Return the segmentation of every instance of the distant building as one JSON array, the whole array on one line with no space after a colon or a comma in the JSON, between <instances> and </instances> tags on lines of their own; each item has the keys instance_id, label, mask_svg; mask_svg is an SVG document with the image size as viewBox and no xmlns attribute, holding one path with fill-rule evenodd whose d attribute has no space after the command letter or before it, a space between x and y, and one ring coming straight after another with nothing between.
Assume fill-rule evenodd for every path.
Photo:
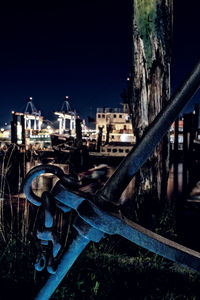
<instances>
[{"instance_id":1,"label":"distant building","mask_svg":"<svg viewBox=\"0 0 200 300\"><path fill-rule=\"evenodd\" d=\"M96 129L97 135L98 137L99 127L103 127L102 136L102 141L107 142L105 141L114 142L125 142L134 143L135 141L135 137L133 133L132 124L130 116L128 112L128 109L127 104L123 103L123 108L97 108L96 117Z\"/></svg>"},{"instance_id":2,"label":"distant building","mask_svg":"<svg viewBox=\"0 0 200 300\"><path fill-rule=\"evenodd\" d=\"M12 143L28 145L30 144L39 143L44 144L44 142L50 142L50 137L49 132L44 131L46 130L41 129L43 122L43 117L40 110L37 110L33 103L32 98L33 97L29 97L27 102L26 107L24 112L20 112L12 111L11 132L11 136L10 138Z\"/></svg>"}]
</instances>

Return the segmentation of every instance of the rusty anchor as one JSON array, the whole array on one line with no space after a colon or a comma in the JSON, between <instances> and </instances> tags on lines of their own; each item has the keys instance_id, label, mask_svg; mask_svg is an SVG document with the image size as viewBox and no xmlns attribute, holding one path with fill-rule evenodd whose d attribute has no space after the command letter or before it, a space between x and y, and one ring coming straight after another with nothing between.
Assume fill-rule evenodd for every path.
<instances>
[{"instance_id":1,"label":"rusty anchor","mask_svg":"<svg viewBox=\"0 0 200 300\"><path fill-rule=\"evenodd\" d=\"M27 174L24 183L24 192L29 201L36 206L44 206L45 214L45 224L43 232L38 233L38 237L44 245L50 241L53 245L51 260L47 268L51 274L45 285L40 291L36 298L38 300L44 300L49 299L73 264L77 258L90 241L98 242L103 238L105 234L112 235L117 234L146 249L162 256L170 260L186 266L195 270L200 271L200 253L192 250L159 235L125 218L120 212L120 206L118 202L121 194L139 169L150 155L158 143L162 138L188 101L198 89L200 84L200 60L192 71L177 90L167 105L158 115L152 123L139 142L129 153L121 163L117 169L103 187L93 196L79 192L73 192L81 186L82 182L65 174L58 167L49 165L41 165L34 168ZM74 230L74 237L55 269L52 262L55 260L60 250L60 246L57 240L51 233L53 213L52 202L64 212L74 210L77 215L73 224ZM58 176L59 180L55 185L50 193L44 193L41 199L34 194L32 190L32 183L33 179L43 173L52 173ZM43 252L38 259L36 267L39 270L43 268L46 262Z\"/></svg>"}]
</instances>

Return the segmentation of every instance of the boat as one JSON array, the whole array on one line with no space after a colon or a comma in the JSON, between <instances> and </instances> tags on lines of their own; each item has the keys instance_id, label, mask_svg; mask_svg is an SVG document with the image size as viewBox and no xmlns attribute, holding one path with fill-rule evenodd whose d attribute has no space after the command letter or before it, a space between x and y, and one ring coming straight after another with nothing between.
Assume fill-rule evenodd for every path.
<instances>
[{"instance_id":1,"label":"boat","mask_svg":"<svg viewBox=\"0 0 200 300\"><path fill-rule=\"evenodd\" d=\"M100 147L100 151L99 152L95 151L89 152L89 156L92 163L94 164L99 163L103 163L107 164L111 166L114 166L120 163L123 159L129 152L133 147L134 145L133 143L129 143L111 142L112 143L105 144Z\"/></svg>"}]
</instances>

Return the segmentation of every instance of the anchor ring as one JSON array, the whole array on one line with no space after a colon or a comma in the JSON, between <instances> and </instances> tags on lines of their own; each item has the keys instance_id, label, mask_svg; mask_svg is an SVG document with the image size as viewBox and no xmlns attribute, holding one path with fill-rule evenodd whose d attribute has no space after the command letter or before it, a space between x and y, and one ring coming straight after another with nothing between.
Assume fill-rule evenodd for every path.
<instances>
[{"instance_id":1,"label":"anchor ring","mask_svg":"<svg viewBox=\"0 0 200 300\"><path fill-rule=\"evenodd\" d=\"M50 165L40 165L31 169L26 175L26 177L23 184L23 190L25 195L30 202L38 207L42 205L41 198L39 197L33 192L32 185L33 180L38 176L45 173L50 173L55 175L60 179L63 177L64 173L62 169L56 166Z\"/></svg>"}]
</instances>

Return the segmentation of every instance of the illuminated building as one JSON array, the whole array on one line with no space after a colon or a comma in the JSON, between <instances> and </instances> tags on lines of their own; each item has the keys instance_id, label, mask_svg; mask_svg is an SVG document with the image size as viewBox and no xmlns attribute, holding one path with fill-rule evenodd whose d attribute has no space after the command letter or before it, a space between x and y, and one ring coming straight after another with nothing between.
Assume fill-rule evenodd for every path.
<instances>
[{"instance_id":1,"label":"illuminated building","mask_svg":"<svg viewBox=\"0 0 200 300\"><path fill-rule=\"evenodd\" d=\"M102 141L107 142L105 141L114 142L125 142L134 143L135 141L135 137L133 133L132 124L130 116L128 112L128 107L127 103L123 103L123 108L97 108L96 119L96 126L97 136L99 131L99 127L102 128L103 126L102 137Z\"/></svg>"},{"instance_id":2,"label":"illuminated building","mask_svg":"<svg viewBox=\"0 0 200 300\"><path fill-rule=\"evenodd\" d=\"M36 130L40 131L41 130L41 126L43 121L43 117L41 115L41 111L36 109L32 101L32 97L29 97L28 102L25 109L24 113L25 125L25 129L30 130Z\"/></svg>"},{"instance_id":3,"label":"illuminated building","mask_svg":"<svg viewBox=\"0 0 200 300\"><path fill-rule=\"evenodd\" d=\"M54 112L54 114L58 116L59 128L59 134L61 135L67 133L71 136L75 136L76 132L76 112L71 110L69 102L69 98L70 97L66 96L63 104L61 108L61 111Z\"/></svg>"}]
</instances>

